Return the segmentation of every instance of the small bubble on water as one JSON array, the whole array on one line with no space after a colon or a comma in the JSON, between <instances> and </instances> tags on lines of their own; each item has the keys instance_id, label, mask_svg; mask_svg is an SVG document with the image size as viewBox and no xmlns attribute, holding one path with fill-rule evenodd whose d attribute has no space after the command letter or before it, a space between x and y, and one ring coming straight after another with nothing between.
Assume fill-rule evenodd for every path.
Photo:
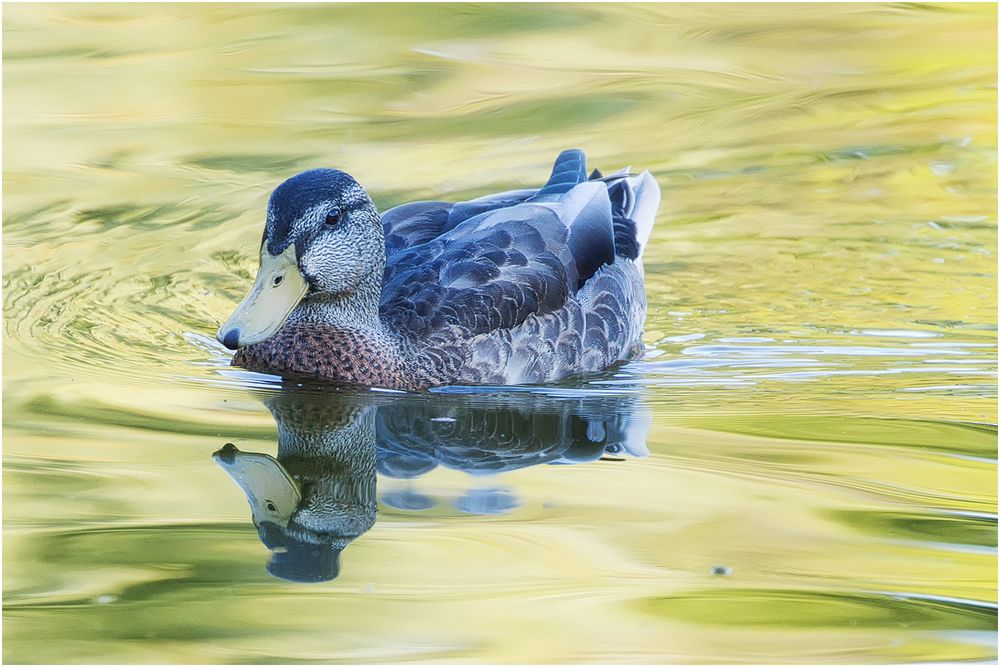
<instances>
[{"instance_id":1,"label":"small bubble on water","mask_svg":"<svg viewBox=\"0 0 1000 667\"><path fill-rule=\"evenodd\" d=\"M710 573L714 576L730 576L732 573L732 568L728 566L717 566L711 566Z\"/></svg>"},{"instance_id":2,"label":"small bubble on water","mask_svg":"<svg viewBox=\"0 0 1000 667\"><path fill-rule=\"evenodd\" d=\"M110 595L101 595L96 598L96 602L99 604L109 604L117 600L116 596Z\"/></svg>"}]
</instances>

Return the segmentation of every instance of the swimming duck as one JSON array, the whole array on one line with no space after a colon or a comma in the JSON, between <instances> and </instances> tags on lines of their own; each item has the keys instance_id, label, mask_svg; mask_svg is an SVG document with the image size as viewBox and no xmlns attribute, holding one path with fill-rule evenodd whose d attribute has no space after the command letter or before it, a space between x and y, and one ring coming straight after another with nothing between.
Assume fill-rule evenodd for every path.
<instances>
[{"instance_id":1,"label":"swimming duck","mask_svg":"<svg viewBox=\"0 0 1000 667\"><path fill-rule=\"evenodd\" d=\"M421 201L398 206L380 215L365 189L347 173L332 169L312 169L286 180L269 197L258 275L249 293L218 332L218 341L235 352L233 365L260 372L414 391L444 384L541 384L605 368L641 355L646 306L641 256L652 229L661 193L649 171L634 176L626 169L605 177L595 170L588 178L583 151L567 150L558 155L548 182L540 189L509 191L464 202Z\"/></svg>"}]
</instances>

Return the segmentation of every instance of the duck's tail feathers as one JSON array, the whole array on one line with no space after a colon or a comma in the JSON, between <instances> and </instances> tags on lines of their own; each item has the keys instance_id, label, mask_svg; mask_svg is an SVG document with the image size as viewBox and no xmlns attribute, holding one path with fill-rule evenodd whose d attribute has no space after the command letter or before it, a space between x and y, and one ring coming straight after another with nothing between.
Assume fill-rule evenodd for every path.
<instances>
[{"instance_id":1,"label":"duck's tail feathers","mask_svg":"<svg viewBox=\"0 0 1000 667\"><path fill-rule=\"evenodd\" d=\"M648 241L653 227L660 198L659 187L648 170L637 175L629 173L626 169L602 178L607 185L611 205L615 231L616 254L629 259L636 259L640 257Z\"/></svg>"},{"instance_id":2,"label":"duck's tail feathers","mask_svg":"<svg viewBox=\"0 0 1000 667\"><path fill-rule=\"evenodd\" d=\"M576 149L570 149L562 152L556 159L549 179L545 185L536 193L535 198L566 193L575 186L588 180L586 172L586 160L583 151Z\"/></svg>"},{"instance_id":3,"label":"duck's tail feathers","mask_svg":"<svg viewBox=\"0 0 1000 667\"><path fill-rule=\"evenodd\" d=\"M602 181L607 188L610 201L615 241L615 254L632 259L640 258L653 229L660 200L659 186L648 170L636 175L627 167L606 175L595 169L588 179L586 168L586 159L582 150L570 149L562 152L556 159L548 182L526 201L542 201L558 199L578 185L589 181Z\"/></svg>"},{"instance_id":4,"label":"duck's tail feathers","mask_svg":"<svg viewBox=\"0 0 1000 667\"><path fill-rule=\"evenodd\" d=\"M660 190L658 184L649 171L644 171L637 176L628 178L634 193L634 203L629 217L636 223L636 238L639 248L640 257L646 247L653 229L660 200Z\"/></svg>"}]
</instances>

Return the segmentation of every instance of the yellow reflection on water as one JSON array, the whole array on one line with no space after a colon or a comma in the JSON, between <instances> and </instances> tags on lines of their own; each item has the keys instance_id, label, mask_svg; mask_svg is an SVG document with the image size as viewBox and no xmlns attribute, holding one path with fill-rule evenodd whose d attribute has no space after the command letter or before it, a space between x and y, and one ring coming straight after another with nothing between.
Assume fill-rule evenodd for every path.
<instances>
[{"instance_id":1,"label":"yellow reflection on water","mask_svg":"<svg viewBox=\"0 0 1000 667\"><path fill-rule=\"evenodd\" d=\"M996 6L988 4L307 4L15 4L4 6L4 659L15 662L152 661L814 662L993 659L996 591ZM441 468L411 482L440 503L428 515L381 506L376 527L345 550L342 575L332 584L303 590L270 578L243 499L208 457L226 441L273 453L276 425L210 336L250 283L267 195L281 180L307 167L336 166L354 174L382 208L419 198L463 198L543 182L556 152L579 145L594 167L651 169L663 189L663 204L646 260L648 357L576 390L629 393L653 413L649 459L527 468L484 480ZM522 504L508 515L483 517L445 509L470 488L509 487Z\"/></svg>"}]
</instances>

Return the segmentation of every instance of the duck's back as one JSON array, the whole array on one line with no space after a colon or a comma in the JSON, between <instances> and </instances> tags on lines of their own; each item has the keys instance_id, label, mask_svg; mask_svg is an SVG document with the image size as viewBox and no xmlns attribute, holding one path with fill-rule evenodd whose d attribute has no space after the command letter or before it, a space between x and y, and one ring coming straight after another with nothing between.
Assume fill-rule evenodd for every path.
<instances>
[{"instance_id":1,"label":"duck's back","mask_svg":"<svg viewBox=\"0 0 1000 667\"><path fill-rule=\"evenodd\" d=\"M600 370L640 353L645 308L640 254L651 230L659 198L659 188L647 171L637 177L623 173L603 178L596 172L588 181L582 152L573 150L560 154L548 183L542 189L513 191L462 203L420 202L397 207L384 214L387 260L381 303L381 318L415 355L415 366L428 383L486 383L509 384L552 382L577 373Z\"/></svg>"}]
</instances>

